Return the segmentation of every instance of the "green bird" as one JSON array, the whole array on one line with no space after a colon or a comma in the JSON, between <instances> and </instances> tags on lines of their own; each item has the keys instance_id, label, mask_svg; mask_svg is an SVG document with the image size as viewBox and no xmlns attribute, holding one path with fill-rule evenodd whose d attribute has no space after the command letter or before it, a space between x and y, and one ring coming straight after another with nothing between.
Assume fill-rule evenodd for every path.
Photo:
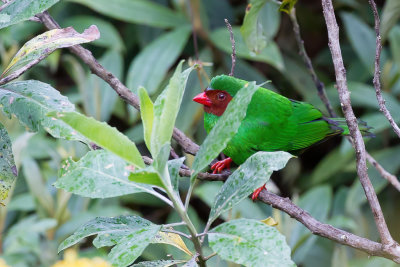
<instances>
[{"instance_id":1,"label":"green bird","mask_svg":"<svg viewBox=\"0 0 400 267\"><path fill-rule=\"evenodd\" d=\"M211 168L216 174L229 167L232 161L238 165L242 164L251 155L259 151L286 151L294 154L298 154L313 145L321 142L335 135L348 135L349 131L344 118L327 118L316 108L308 103L289 99L270 90L260 87L254 94L248 106L246 116L242 121L237 132L227 145L223 152L228 158L213 164ZM204 126L208 134L209 133L238 91L248 82L231 76L221 75L213 78L208 88L202 93L193 98L194 101L204 105ZM365 122L359 121L360 130L364 136L373 136ZM265 186L254 191L252 198L256 199Z\"/></svg>"}]
</instances>

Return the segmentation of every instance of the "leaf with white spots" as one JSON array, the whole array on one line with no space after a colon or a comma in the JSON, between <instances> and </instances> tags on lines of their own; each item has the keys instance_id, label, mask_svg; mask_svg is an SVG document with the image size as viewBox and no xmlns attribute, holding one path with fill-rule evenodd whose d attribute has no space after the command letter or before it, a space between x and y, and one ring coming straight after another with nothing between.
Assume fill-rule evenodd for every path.
<instances>
[{"instance_id":1,"label":"leaf with white spots","mask_svg":"<svg viewBox=\"0 0 400 267\"><path fill-rule=\"evenodd\" d=\"M11 141L6 130L2 124L0 124L0 202L7 198L9 192L17 176L17 169L14 160Z\"/></svg>"},{"instance_id":2,"label":"leaf with white spots","mask_svg":"<svg viewBox=\"0 0 400 267\"><path fill-rule=\"evenodd\" d=\"M120 216L113 218L98 217L88 222L79 228L75 233L60 244L58 251L61 251L77 243L88 236L97 235L97 236L93 242L96 247L110 246L114 246L107 257L114 266L127 266L134 262L142 253L160 229L161 225L156 225L138 216Z\"/></svg>"},{"instance_id":3,"label":"leaf with white spots","mask_svg":"<svg viewBox=\"0 0 400 267\"><path fill-rule=\"evenodd\" d=\"M77 112L51 112L46 115L52 118L59 120L65 123L65 125L69 126L74 130L73 132L80 134L92 142L116 155L137 167L142 168L146 167L143 160L134 142L120 132L115 128L110 126L106 123L98 121L92 118L87 117Z\"/></svg>"},{"instance_id":4,"label":"leaf with white spots","mask_svg":"<svg viewBox=\"0 0 400 267\"><path fill-rule=\"evenodd\" d=\"M105 150L97 150L88 152L83 158L76 162L71 159L67 160L63 165L60 177L54 185L58 188L63 189L66 191L86 197L95 198L106 198L142 192L146 192L152 194L156 193L151 186L133 182L128 179L130 172L135 168L131 165L127 164L124 160Z\"/></svg>"},{"instance_id":5,"label":"leaf with white spots","mask_svg":"<svg viewBox=\"0 0 400 267\"><path fill-rule=\"evenodd\" d=\"M285 166L289 159L293 157L291 154L283 151L276 152L258 152L247 159L228 179L221 188L215 200L211 210L208 223L213 222L221 213L230 209L241 201L249 196L253 191L266 183L273 172L281 169Z\"/></svg>"},{"instance_id":6,"label":"leaf with white spots","mask_svg":"<svg viewBox=\"0 0 400 267\"><path fill-rule=\"evenodd\" d=\"M79 44L90 42L99 38L100 34L96 26L92 25L81 34L77 32L71 27L63 29L54 29L46 32L35 37L23 45L22 47L13 58L10 63L4 71L1 76L6 76L15 71L34 61L37 63L45 58L54 51L59 48L70 47Z\"/></svg>"},{"instance_id":7,"label":"leaf with white spots","mask_svg":"<svg viewBox=\"0 0 400 267\"><path fill-rule=\"evenodd\" d=\"M242 121L246 115L247 107L251 100L253 95L259 87L253 82L249 82L242 88L238 92L231 102L228 105L226 110L211 131L201 146L194 161L193 166L194 173L191 178L192 182L196 175L206 167L223 150L231 139L236 133L240 126Z\"/></svg>"},{"instance_id":8,"label":"leaf with white spots","mask_svg":"<svg viewBox=\"0 0 400 267\"><path fill-rule=\"evenodd\" d=\"M144 261L133 265L130 267L165 267L176 266L176 264L184 263L187 261L183 260L158 260L154 261Z\"/></svg>"},{"instance_id":9,"label":"leaf with white spots","mask_svg":"<svg viewBox=\"0 0 400 267\"><path fill-rule=\"evenodd\" d=\"M72 130L69 126L54 118L47 117L46 114L51 111L74 111L75 109L74 105L70 103L67 97L63 96L55 89L48 84L33 80L29 80L27 81L21 81L13 82L0 86L0 102L3 113L9 117L13 115L17 117L19 121L31 131L37 131L42 128L56 138L63 138L67 139L85 141L85 138Z\"/></svg>"},{"instance_id":10,"label":"leaf with white spots","mask_svg":"<svg viewBox=\"0 0 400 267\"><path fill-rule=\"evenodd\" d=\"M291 252L289 247L286 242L285 238L275 227L269 226L259 221L250 219L240 219L227 222L220 225L211 230L208 234L209 246L223 259L247 266L280 267L296 266L290 257Z\"/></svg>"}]
</instances>

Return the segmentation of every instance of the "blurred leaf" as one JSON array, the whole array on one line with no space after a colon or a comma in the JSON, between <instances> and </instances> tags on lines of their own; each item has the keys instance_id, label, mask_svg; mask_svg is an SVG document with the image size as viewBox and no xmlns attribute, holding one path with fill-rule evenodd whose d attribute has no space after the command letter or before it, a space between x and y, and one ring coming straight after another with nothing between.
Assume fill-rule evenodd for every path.
<instances>
[{"instance_id":1,"label":"blurred leaf","mask_svg":"<svg viewBox=\"0 0 400 267\"><path fill-rule=\"evenodd\" d=\"M151 139L151 145L150 150L153 156L158 155L163 145L170 142L179 108L182 100L188 77L193 68L189 68L182 72L182 67L183 61L181 61L170 80L168 85L158 97L154 104L154 116Z\"/></svg>"},{"instance_id":2,"label":"blurred leaf","mask_svg":"<svg viewBox=\"0 0 400 267\"><path fill-rule=\"evenodd\" d=\"M144 168L145 166L141 156L134 143L129 140L126 136L121 133L115 128L110 126L104 122L100 122L76 112L49 112L48 116L61 121L72 127L76 131L99 146L111 152L137 167Z\"/></svg>"},{"instance_id":3,"label":"blurred leaf","mask_svg":"<svg viewBox=\"0 0 400 267\"><path fill-rule=\"evenodd\" d=\"M140 0L115 0L111 1L105 0L69 0L69 1L78 3L89 7L102 14L110 17L128 22L147 25L156 27L167 28L179 26L188 23L186 19L182 15L152 1Z\"/></svg>"},{"instance_id":4,"label":"blurred leaf","mask_svg":"<svg viewBox=\"0 0 400 267\"><path fill-rule=\"evenodd\" d=\"M394 158L398 157L400 150L400 146L397 146L383 150L382 150L377 153L371 153L372 156L381 164L384 169L390 173L395 173L399 170L400 166L400 161L393 161L393 157ZM347 214L354 214L355 211L359 209L361 205L367 201L364 191L359 180L360 179L355 179L351 187L347 196L346 203L346 210ZM368 174L372 184L375 190L376 194L379 194L387 184L387 180L382 178L375 168L368 168ZM353 163L354 169L355 173L355 163Z\"/></svg>"},{"instance_id":5,"label":"blurred leaf","mask_svg":"<svg viewBox=\"0 0 400 267\"><path fill-rule=\"evenodd\" d=\"M240 29L237 27L233 27L233 33L235 38L236 46L236 53L238 57L250 60L268 63L269 64L282 72L284 70L284 66L281 53L275 42L271 41L267 45L260 53L256 54L248 49L240 33ZM220 49L229 54L232 52L232 46L230 40L230 35L227 29L224 27L216 30L212 32L210 36L214 44Z\"/></svg>"},{"instance_id":6,"label":"blurred leaf","mask_svg":"<svg viewBox=\"0 0 400 267\"><path fill-rule=\"evenodd\" d=\"M355 258L349 262L349 267L377 267L375 266L384 267L394 267L399 265L392 261L391 260L380 257L367 257L369 258L359 259Z\"/></svg>"},{"instance_id":7,"label":"blurred leaf","mask_svg":"<svg viewBox=\"0 0 400 267\"><path fill-rule=\"evenodd\" d=\"M272 226L277 226L279 224L274 218L270 217L267 218L263 220L260 221L264 223L267 225Z\"/></svg>"},{"instance_id":8,"label":"blurred leaf","mask_svg":"<svg viewBox=\"0 0 400 267\"><path fill-rule=\"evenodd\" d=\"M400 17L400 2L397 0L386 0L385 3L381 16L381 24L380 31L382 39L382 43L384 43L386 39L389 32L395 24L396 24Z\"/></svg>"},{"instance_id":9,"label":"blurred leaf","mask_svg":"<svg viewBox=\"0 0 400 267\"><path fill-rule=\"evenodd\" d=\"M39 203L46 211L48 216L54 216L54 210L55 204L53 198L49 192L41 173L41 170L35 160L28 157L24 157L23 160L23 172L30 191L32 195L36 198Z\"/></svg>"},{"instance_id":10,"label":"blurred leaf","mask_svg":"<svg viewBox=\"0 0 400 267\"><path fill-rule=\"evenodd\" d=\"M11 141L8 135L7 131L0 122L0 203L7 198L9 192L12 187L17 176L17 168L15 164L13 154Z\"/></svg>"},{"instance_id":11,"label":"blurred leaf","mask_svg":"<svg viewBox=\"0 0 400 267\"><path fill-rule=\"evenodd\" d=\"M94 16L89 16L84 15L78 16L70 17L63 21L62 20L62 25L66 27L71 26L78 31L82 31L87 28L91 25L95 25L98 27L100 34L100 38L92 42L92 44L121 52L123 52L125 49L124 41L122 39L118 31L113 24L107 21ZM111 73L115 74L114 72Z\"/></svg>"},{"instance_id":12,"label":"blurred leaf","mask_svg":"<svg viewBox=\"0 0 400 267\"><path fill-rule=\"evenodd\" d=\"M3 245L4 249L3 254L10 254L34 252L38 254L41 253L40 244L40 235L43 234L47 230L56 226L58 222L54 219L47 218L41 219L34 215L24 218L15 224L9 229L4 241Z\"/></svg>"},{"instance_id":13,"label":"blurred leaf","mask_svg":"<svg viewBox=\"0 0 400 267\"><path fill-rule=\"evenodd\" d=\"M297 0L283 0L282 3L279 8L279 11L285 12L285 13L289 14L294 6L297 2Z\"/></svg>"},{"instance_id":14,"label":"blurred leaf","mask_svg":"<svg viewBox=\"0 0 400 267\"><path fill-rule=\"evenodd\" d=\"M53 186L63 189L68 192L91 198L106 198L141 192L154 193L152 187L142 184L135 183L128 180L128 176L132 167L127 164L124 160L104 150L97 150L89 152L77 162L70 160L62 167L63 173Z\"/></svg>"},{"instance_id":15,"label":"blurred leaf","mask_svg":"<svg viewBox=\"0 0 400 267\"><path fill-rule=\"evenodd\" d=\"M109 84L99 77L90 73L84 85L84 95L82 96L86 98L87 107L85 106L88 112L88 115L92 116L98 120L103 121L108 121L110 118L115 106L115 104L118 98L118 94L111 88ZM118 78L122 78L123 68L123 59L119 51L112 50L108 50L98 62L106 69L112 73Z\"/></svg>"},{"instance_id":16,"label":"blurred leaf","mask_svg":"<svg viewBox=\"0 0 400 267\"><path fill-rule=\"evenodd\" d=\"M174 266L174 265L186 262L185 260L158 260L156 261L145 261L137 263L138 264L131 265L131 267L167 267Z\"/></svg>"},{"instance_id":17,"label":"blurred leaf","mask_svg":"<svg viewBox=\"0 0 400 267\"><path fill-rule=\"evenodd\" d=\"M389 34L390 46L391 52L393 56L393 58L397 65L398 66L400 67L400 26L394 26L391 30ZM399 13L400 15L400 10Z\"/></svg>"},{"instance_id":18,"label":"blurred leaf","mask_svg":"<svg viewBox=\"0 0 400 267\"><path fill-rule=\"evenodd\" d=\"M4 71L1 76L7 75L13 71L21 68L31 62L37 60L42 60L54 51L59 48L69 47L78 44L90 42L99 38L100 34L96 26L92 25L81 34L77 32L71 27L63 29L56 29L48 31L35 37L26 43L24 45L17 53Z\"/></svg>"},{"instance_id":19,"label":"blurred leaf","mask_svg":"<svg viewBox=\"0 0 400 267\"><path fill-rule=\"evenodd\" d=\"M59 252L77 243L88 236L97 235L93 242L97 248L105 246L114 246L109 253L108 258L115 266L126 266L134 262L136 258L138 258L160 229L162 227L154 224L138 216L120 216L112 218L98 217L82 226L71 236L62 242L59 247Z\"/></svg>"},{"instance_id":20,"label":"blurred leaf","mask_svg":"<svg viewBox=\"0 0 400 267\"><path fill-rule=\"evenodd\" d=\"M161 243L170 245L174 246L187 254L191 256L193 255L192 253L187 247L180 236L180 235L173 233L169 232L165 232L159 231L156 235L151 242L152 243Z\"/></svg>"},{"instance_id":21,"label":"blurred leaf","mask_svg":"<svg viewBox=\"0 0 400 267\"><path fill-rule=\"evenodd\" d=\"M181 53L188 39L191 29L189 26L183 26L178 28L159 37L146 47L138 54L136 56L130 65L127 76L127 87L131 90L136 93L139 86L144 86L150 95L154 94L157 90L170 67L174 64Z\"/></svg>"},{"instance_id":22,"label":"blurred leaf","mask_svg":"<svg viewBox=\"0 0 400 267\"><path fill-rule=\"evenodd\" d=\"M265 32L266 37L271 40L275 37L279 29L281 21L281 15L279 11L279 5L277 2L271 1L267 1L265 5L263 7L260 12L259 19L259 21L262 25L263 29L267 29Z\"/></svg>"},{"instance_id":23,"label":"blurred leaf","mask_svg":"<svg viewBox=\"0 0 400 267\"><path fill-rule=\"evenodd\" d=\"M262 13L260 12L268 0L251 0L247 7L245 15L242 26L240 27L240 31L247 46L249 50L258 54L267 46L268 39L265 33L268 29L264 29L262 24L259 21L259 17Z\"/></svg>"},{"instance_id":24,"label":"blurred leaf","mask_svg":"<svg viewBox=\"0 0 400 267\"><path fill-rule=\"evenodd\" d=\"M293 157L291 154L281 151L276 152L257 152L247 159L228 179L224 184L216 197L209 216L208 223L213 221L223 212L230 209L242 200L248 197L253 191L266 183L269 179L273 171L281 170L285 166L289 159Z\"/></svg>"},{"instance_id":25,"label":"blurred leaf","mask_svg":"<svg viewBox=\"0 0 400 267\"><path fill-rule=\"evenodd\" d=\"M35 15L44 11L48 9L60 0L40 0L40 3L36 0L19 0L17 1L13 1L1 11L0 18L0 29L17 23L29 19Z\"/></svg>"},{"instance_id":26,"label":"blurred leaf","mask_svg":"<svg viewBox=\"0 0 400 267\"><path fill-rule=\"evenodd\" d=\"M376 38L374 30L368 25L364 22L360 20L360 18L350 13L343 12L341 15L344 25L347 37L352 45L354 51L362 62L364 63L365 67L369 70L371 74L373 73L375 54L375 38Z\"/></svg>"},{"instance_id":27,"label":"blurred leaf","mask_svg":"<svg viewBox=\"0 0 400 267\"><path fill-rule=\"evenodd\" d=\"M325 186L320 186L314 187L301 196L297 205L306 211L312 216L319 221L325 222L331 208L332 200L332 190L330 186L323 185ZM292 231L289 242L293 250L293 258L297 263L301 263L307 256L307 254L317 240L315 235L312 235L308 229L300 223L297 223Z\"/></svg>"},{"instance_id":28,"label":"blurred leaf","mask_svg":"<svg viewBox=\"0 0 400 267\"><path fill-rule=\"evenodd\" d=\"M145 88L141 87L140 87L138 91L139 99L140 99L141 115L143 127L145 144L150 150L151 146L151 139L152 131L154 116L154 107L153 103L149 97Z\"/></svg>"},{"instance_id":29,"label":"blurred leaf","mask_svg":"<svg viewBox=\"0 0 400 267\"><path fill-rule=\"evenodd\" d=\"M287 266L296 266L290 258L290 249L286 242L285 237L275 228L258 221L249 219L239 219L224 223L211 230L208 234L209 244L216 253L224 259L247 266L262 266L266 267Z\"/></svg>"},{"instance_id":30,"label":"blurred leaf","mask_svg":"<svg viewBox=\"0 0 400 267\"><path fill-rule=\"evenodd\" d=\"M71 128L68 126L58 121L46 116L46 113L54 110L59 111L74 111L75 109L74 105L69 102L67 97L61 95L59 92L49 85L35 80L31 80L27 81L19 81L10 83L0 86L0 101L4 114L10 118L14 114L24 126L33 131L38 131L42 127L54 137L57 138L63 138L83 141L87 140L83 136L76 134L71 134Z\"/></svg>"},{"instance_id":31,"label":"blurred leaf","mask_svg":"<svg viewBox=\"0 0 400 267\"><path fill-rule=\"evenodd\" d=\"M255 91L259 88L254 82L250 82L240 89L236 95L229 104L225 112L219 119L217 123L210 132L198 151L192 168L194 171L191 180L208 165L226 146L230 140L236 133L243 119L246 115L247 107L250 102Z\"/></svg>"},{"instance_id":32,"label":"blurred leaf","mask_svg":"<svg viewBox=\"0 0 400 267\"><path fill-rule=\"evenodd\" d=\"M185 157L181 157L181 158L170 160L168 162L168 168L171 180L171 184L173 189L176 193L179 193L179 181L180 177L179 172L180 168L182 165L185 159Z\"/></svg>"},{"instance_id":33,"label":"blurred leaf","mask_svg":"<svg viewBox=\"0 0 400 267\"><path fill-rule=\"evenodd\" d=\"M13 197L7 206L7 210L10 211L14 211L12 210L19 211L31 211L35 209L36 207L34 199L30 193L23 193L25 194L20 194L16 196L13 196Z\"/></svg>"}]
</instances>

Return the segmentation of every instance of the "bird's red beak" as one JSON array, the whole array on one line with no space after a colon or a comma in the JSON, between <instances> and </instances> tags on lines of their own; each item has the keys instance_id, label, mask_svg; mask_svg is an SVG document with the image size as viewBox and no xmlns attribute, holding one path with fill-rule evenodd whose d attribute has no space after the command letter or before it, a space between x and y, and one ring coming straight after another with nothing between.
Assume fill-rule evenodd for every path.
<instances>
[{"instance_id":1,"label":"bird's red beak","mask_svg":"<svg viewBox=\"0 0 400 267\"><path fill-rule=\"evenodd\" d=\"M211 106L212 104L211 100L208 98L205 92L204 92L202 93L201 93L197 95L193 98L193 102L194 101L201 104L205 106Z\"/></svg>"}]
</instances>

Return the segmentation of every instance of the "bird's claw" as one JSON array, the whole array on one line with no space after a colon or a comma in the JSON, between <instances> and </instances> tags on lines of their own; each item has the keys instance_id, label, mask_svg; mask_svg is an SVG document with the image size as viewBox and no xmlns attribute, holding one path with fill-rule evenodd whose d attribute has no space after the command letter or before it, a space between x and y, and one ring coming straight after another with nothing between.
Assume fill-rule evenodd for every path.
<instances>
[{"instance_id":1,"label":"bird's claw","mask_svg":"<svg viewBox=\"0 0 400 267\"><path fill-rule=\"evenodd\" d=\"M227 158L223 160L217 162L211 166L211 170L213 170L213 174L221 173L224 169L229 169L231 164L232 160L231 158Z\"/></svg>"},{"instance_id":2,"label":"bird's claw","mask_svg":"<svg viewBox=\"0 0 400 267\"><path fill-rule=\"evenodd\" d=\"M253 202L255 202L258 198L258 197L261 192L261 191L265 189L266 191L265 183L263 186L256 189L253 193L251 199L252 197Z\"/></svg>"}]
</instances>

